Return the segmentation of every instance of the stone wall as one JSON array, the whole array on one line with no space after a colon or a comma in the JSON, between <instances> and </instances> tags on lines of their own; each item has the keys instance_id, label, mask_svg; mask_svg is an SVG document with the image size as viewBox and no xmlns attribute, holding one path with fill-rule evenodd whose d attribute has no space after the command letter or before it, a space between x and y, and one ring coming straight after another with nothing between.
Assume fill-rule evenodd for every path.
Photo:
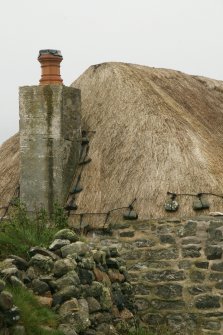
<instances>
[{"instance_id":1,"label":"stone wall","mask_svg":"<svg viewBox=\"0 0 223 335\"><path fill-rule=\"evenodd\" d=\"M101 243L101 245L115 245L127 263L127 267L130 282L134 285L137 309L141 322L154 327L168 327L172 330L180 331L187 334L200 334L219 335L223 333L223 261L222 257L223 235L223 219L206 217L194 220L185 220L181 221L176 219L145 222L126 222L112 225L113 236L101 236L93 234L91 243Z\"/></svg>"}]
</instances>

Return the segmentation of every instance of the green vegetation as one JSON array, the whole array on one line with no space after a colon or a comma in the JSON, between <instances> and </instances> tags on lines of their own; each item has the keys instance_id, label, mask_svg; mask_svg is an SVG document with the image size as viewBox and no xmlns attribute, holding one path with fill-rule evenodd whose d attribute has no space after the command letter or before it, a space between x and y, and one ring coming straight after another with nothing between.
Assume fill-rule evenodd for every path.
<instances>
[{"instance_id":1,"label":"green vegetation","mask_svg":"<svg viewBox=\"0 0 223 335\"><path fill-rule=\"evenodd\" d=\"M15 254L24 258L28 258L28 252L30 248L36 246L47 247L52 241L54 235L58 230L63 228L67 226L67 218L63 210L59 206L55 205L53 213L49 217L45 210L41 210L32 215L32 216L28 214L26 208L22 204L17 204L12 211L9 218L2 223L0 229L0 243L1 247L0 252L0 258L2 259L7 256L11 254Z\"/></svg>"},{"instance_id":2,"label":"green vegetation","mask_svg":"<svg viewBox=\"0 0 223 335\"><path fill-rule=\"evenodd\" d=\"M62 335L63 333L56 330L58 323L58 316L53 311L48 308L41 305L33 294L27 290L20 287L14 287L10 286L7 288L9 292L10 291L13 296L13 300L16 306L19 308L21 320L20 320L22 324L25 328L27 335ZM49 327L53 329L44 329L44 327Z\"/></svg>"}]
</instances>

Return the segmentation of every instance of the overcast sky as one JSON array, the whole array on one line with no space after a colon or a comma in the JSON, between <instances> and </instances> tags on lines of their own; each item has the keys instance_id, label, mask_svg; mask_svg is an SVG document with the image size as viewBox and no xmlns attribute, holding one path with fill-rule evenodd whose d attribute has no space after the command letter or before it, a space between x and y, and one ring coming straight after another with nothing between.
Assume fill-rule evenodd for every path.
<instances>
[{"instance_id":1,"label":"overcast sky","mask_svg":"<svg viewBox=\"0 0 223 335\"><path fill-rule=\"evenodd\" d=\"M1 89L0 100L0 111L1 115L0 128L0 143L19 130L18 87L25 85L37 85L40 77L40 66L37 59L39 49L61 49L64 58L61 71L65 86L69 85L91 65L108 61L118 61L135 63L155 67L161 67L174 69L193 74L197 74L223 80L223 0L37 0L0 0L0 43L1 47L0 58Z\"/></svg>"}]
</instances>

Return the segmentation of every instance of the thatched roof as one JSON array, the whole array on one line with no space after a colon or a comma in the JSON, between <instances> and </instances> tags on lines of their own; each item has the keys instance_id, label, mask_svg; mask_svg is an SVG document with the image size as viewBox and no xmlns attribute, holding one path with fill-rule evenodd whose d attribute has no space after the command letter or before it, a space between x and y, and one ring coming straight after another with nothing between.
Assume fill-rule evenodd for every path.
<instances>
[{"instance_id":1,"label":"thatched roof","mask_svg":"<svg viewBox=\"0 0 223 335\"><path fill-rule=\"evenodd\" d=\"M136 197L137 201L135 207L141 219L166 216L164 209L167 191L181 193L212 192L218 194L223 194L223 82L187 75L180 72L121 63L106 63L92 66L75 81L72 86L81 89L82 105L83 129L96 132L89 133L90 141L89 157L93 160L84 167L81 179L82 192L77 196L78 212L87 212L106 211L116 207L125 206ZM13 192L12 188L18 184L18 137L16 136L6 142L0 149L0 183L2 198L6 202ZM177 198L180 205L179 215L193 215L192 205L193 197L182 196ZM211 211L223 211L223 200L217 197L210 196Z\"/></svg>"},{"instance_id":2,"label":"thatched roof","mask_svg":"<svg viewBox=\"0 0 223 335\"><path fill-rule=\"evenodd\" d=\"M7 206L14 194L19 184L19 134L16 134L9 139L0 146L0 217L5 209L1 210L1 207Z\"/></svg>"}]
</instances>

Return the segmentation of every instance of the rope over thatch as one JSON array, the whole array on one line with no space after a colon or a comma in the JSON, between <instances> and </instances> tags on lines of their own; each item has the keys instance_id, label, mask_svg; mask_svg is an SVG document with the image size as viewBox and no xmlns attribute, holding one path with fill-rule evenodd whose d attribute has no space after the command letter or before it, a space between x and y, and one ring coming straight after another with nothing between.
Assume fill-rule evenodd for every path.
<instances>
[{"instance_id":1,"label":"rope over thatch","mask_svg":"<svg viewBox=\"0 0 223 335\"><path fill-rule=\"evenodd\" d=\"M92 131L88 134L89 140L89 148L88 157L92 159L83 169L80 185L83 190L76 195L77 213L90 212L106 212L113 208L121 207L131 203L132 199L137 198L134 208L138 213L140 219L175 215L164 211L164 205L168 191L178 194L193 194L206 193L223 194L223 82L200 77L191 76L175 71L145 67L137 65L118 63L105 63L91 67L74 82L72 86L81 89L83 129ZM1 205L9 200L18 182L18 135L3 144L0 150L0 181ZM191 196L182 196L175 198L179 203L179 215L188 216L198 214L192 210L193 200ZM208 195L211 211L222 211L223 205L222 198Z\"/></svg>"}]
</instances>

